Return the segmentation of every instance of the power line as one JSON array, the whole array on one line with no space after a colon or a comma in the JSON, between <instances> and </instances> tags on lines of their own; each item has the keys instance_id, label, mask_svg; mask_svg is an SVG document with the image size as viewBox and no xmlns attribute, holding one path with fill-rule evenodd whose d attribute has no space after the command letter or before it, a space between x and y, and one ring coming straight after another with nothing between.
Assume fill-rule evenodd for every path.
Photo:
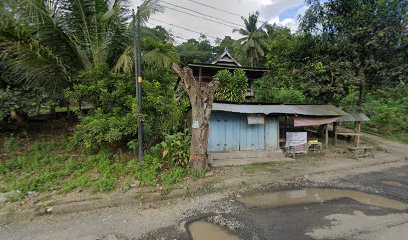
<instances>
[{"instance_id":1,"label":"power line","mask_svg":"<svg viewBox=\"0 0 408 240\"><path fill-rule=\"evenodd\" d=\"M190 39L180 36L171 36L173 37L183 39L188 41ZM149 24L153 26L153 27L157 27L160 26L149 22L146 23ZM157 36L153 35L156 39L160 40ZM180 35L179 33L178 35Z\"/></svg>"},{"instance_id":2,"label":"power line","mask_svg":"<svg viewBox=\"0 0 408 240\"><path fill-rule=\"evenodd\" d=\"M159 5L161 6L168 9L178 12L183 13L187 15L193 16L198 18L213 22L235 29L238 27L234 26L218 21L199 16L186 12L173 8L167 6Z\"/></svg>"},{"instance_id":3,"label":"power line","mask_svg":"<svg viewBox=\"0 0 408 240\"><path fill-rule=\"evenodd\" d=\"M216 39L218 39L218 37L212 36L208 34L201 32L200 32L193 30L177 25L170 23L160 20L152 18L149 19L162 23L167 24L171 26L186 30L187 31L188 31L202 35L203 35Z\"/></svg>"},{"instance_id":4,"label":"power line","mask_svg":"<svg viewBox=\"0 0 408 240\"><path fill-rule=\"evenodd\" d=\"M163 0L160 1L160 2L182 9L190 11L201 15L204 16L208 17L231 24L241 27L243 27L242 25L232 22L219 18L206 14L203 13L192 9L188 8L175 4L167 2Z\"/></svg>"},{"instance_id":5,"label":"power line","mask_svg":"<svg viewBox=\"0 0 408 240\"><path fill-rule=\"evenodd\" d=\"M187 1L192 2L206 7L210 8L226 13L237 16L242 17L242 15L232 12L227 11L213 6L209 5L199 2L192 0L184 0Z\"/></svg>"},{"instance_id":6,"label":"power line","mask_svg":"<svg viewBox=\"0 0 408 240\"><path fill-rule=\"evenodd\" d=\"M191 39L189 39L179 36L174 36L175 38L179 38L187 41Z\"/></svg>"},{"instance_id":7,"label":"power line","mask_svg":"<svg viewBox=\"0 0 408 240\"><path fill-rule=\"evenodd\" d=\"M245 16L232 12L219 8L209 5L196 1L192 0L184 0L187 1L192 2L197 4L200 5L210 8L223 12L229 14L243 18ZM264 23L266 21L270 21L268 20L260 20L256 21L259 22Z\"/></svg>"}]
</instances>

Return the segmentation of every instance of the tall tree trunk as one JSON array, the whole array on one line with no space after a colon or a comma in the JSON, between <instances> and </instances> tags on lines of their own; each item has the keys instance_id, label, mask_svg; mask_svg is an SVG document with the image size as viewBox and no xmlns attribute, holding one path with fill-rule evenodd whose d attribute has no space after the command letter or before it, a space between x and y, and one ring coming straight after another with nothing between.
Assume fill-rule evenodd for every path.
<instances>
[{"instance_id":1,"label":"tall tree trunk","mask_svg":"<svg viewBox=\"0 0 408 240\"><path fill-rule=\"evenodd\" d=\"M364 69L360 68L359 73L359 95L358 104L359 111L362 111L363 107L365 91L365 83L366 81L365 76Z\"/></svg>"},{"instance_id":2,"label":"tall tree trunk","mask_svg":"<svg viewBox=\"0 0 408 240\"><path fill-rule=\"evenodd\" d=\"M208 157L207 151L208 147L208 134L209 120L210 120L215 91L217 90L219 83L217 80L209 82L205 82L200 79L196 80L193 75L192 70L188 67L180 68L177 64L173 64L172 68L177 73L180 78L180 82L189 97L192 109L192 132L191 130L192 137L190 149L190 163L193 168L201 168L206 166Z\"/></svg>"},{"instance_id":3,"label":"tall tree trunk","mask_svg":"<svg viewBox=\"0 0 408 240\"><path fill-rule=\"evenodd\" d=\"M55 120L56 118L56 105L52 104L51 106L50 104L50 113L51 119Z\"/></svg>"}]
</instances>

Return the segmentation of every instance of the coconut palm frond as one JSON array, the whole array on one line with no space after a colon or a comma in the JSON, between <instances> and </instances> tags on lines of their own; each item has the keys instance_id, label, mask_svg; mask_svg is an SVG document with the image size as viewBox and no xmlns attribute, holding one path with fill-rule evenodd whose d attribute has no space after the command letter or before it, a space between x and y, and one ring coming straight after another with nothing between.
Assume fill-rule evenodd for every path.
<instances>
[{"instance_id":1,"label":"coconut palm frond","mask_svg":"<svg viewBox=\"0 0 408 240\"><path fill-rule=\"evenodd\" d=\"M21 38L17 42L15 38L10 38L11 34L5 35L3 29L0 29L0 47L1 51L0 55L0 59L4 64L8 70L12 72L17 77L14 81L26 84L31 87L41 88L45 89L52 94L55 94L71 84L71 78L69 73L64 64L58 56L54 54L48 48L28 39Z\"/></svg>"},{"instance_id":2,"label":"coconut palm frond","mask_svg":"<svg viewBox=\"0 0 408 240\"><path fill-rule=\"evenodd\" d=\"M254 47L256 51L257 54L259 54L259 56L263 57L264 55L264 51L259 43L255 43Z\"/></svg>"},{"instance_id":3,"label":"coconut palm frond","mask_svg":"<svg viewBox=\"0 0 408 240\"><path fill-rule=\"evenodd\" d=\"M153 14L157 12L163 12L163 6L162 8L159 4L159 0L145 0L141 5L139 8L141 20L142 24L146 22L150 17Z\"/></svg>"},{"instance_id":4,"label":"coconut palm frond","mask_svg":"<svg viewBox=\"0 0 408 240\"><path fill-rule=\"evenodd\" d=\"M89 69L91 64L86 54L81 46L83 44L77 41L79 38L72 29L68 29L67 18L61 13L59 13L59 7L54 4L50 4L51 1L31 0L20 0L22 8L20 8L19 15L24 24L29 25L28 29L33 37L43 45L52 50L59 53L61 59L70 63L71 67L82 69L82 68ZM60 0L59 2L61 7L67 8L67 7L71 1L65 0ZM72 28L73 23L69 27ZM76 67L71 65L76 64ZM68 9L64 9L65 12Z\"/></svg>"},{"instance_id":5,"label":"coconut palm frond","mask_svg":"<svg viewBox=\"0 0 408 240\"><path fill-rule=\"evenodd\" d=\"M114 65L113 71L117 73L122 71L122 72L126 73L130 73L132 72L134 67L134 63L133 50L131 46L130 46L126 48L118 59L115 66Z\"/></svg>"},{"instance_id":6,"label":"coconut palm frond","mask_svg":"<svg viewBox=\"0 0 408 240\"><path fill-rule=\"evenodd\" d=\"M250 59L252 66L259 58L264 56L264 52L263 48L266 48L268 44L267 45L266 39L267 35L264 29L267 24L266 22L259 27L257 27L259 12L250 13L248 19L241 17L244 22L245 28L238 29L234 29L234 32L238 32L244 37L236 41L240 44L240 50L246 54Z\"/></svg>"},{"instance_id":7,"label":"coconut palm frond","mask_svg":"<svg viewBox=\"0 0 408 240\"><path fill-rule=\"evenodd\" d=\"M159 50L161 49L153 49L143 55L142 60L145 65L152 70L156 70L161 69L170 68L171 64L173 63L175 59L171 56L165 52L161 51Z\"/></svg>"}]
</instances>

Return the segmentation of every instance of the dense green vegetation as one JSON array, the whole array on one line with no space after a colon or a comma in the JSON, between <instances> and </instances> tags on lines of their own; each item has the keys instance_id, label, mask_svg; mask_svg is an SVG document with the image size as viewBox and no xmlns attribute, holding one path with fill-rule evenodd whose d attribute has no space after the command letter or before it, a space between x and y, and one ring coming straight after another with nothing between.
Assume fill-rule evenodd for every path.
<instances>
[{"instance_id":1,"label":"dense green vegetation","mask_svg":"<svg viewBox=\"0 0 408 240\"><path fill-rule=\"evenodd\" d=\"M108 191L123 186L136 179L147 185L157 183L174 184L187 175L202 176L204 172L194 172L188 168L189 146L190 139L185 130L184 114L189 105L185 96L176 90L177 78L170 68L171 63L210 63L226 49L244 66L267 68L272 70L256 82L254 101L288 103L330 103L352 112L363 111L373 120L363 127L367 131L381 134L408 143L408 89L407 85L408 53L408 1L388 0L331 0L321 3L317 0L306 0L309 8L301 19L299 30L295 33L284 27L259 22L259 12L251 13L241 23L244 27L234 30L242 36L238 41L227 36L212 43L204 36L176 45L171 33L159 26L152 28L142 25L143 99L143 112L137 113L133 72L135 63L132 46L132 23L127 1L86 0L82 1L62 0L57 2L44 0L2 0L0 5L0 127L6 137L1 141L0 178L0 192L18 189L23 193L30 191L51 191L68 192L76 188L88 188L94 191ZM56 117L56 111L68 108L75 111L65 117L76 123L67 136L57 140L48 137L26 144L30 136L16 137L20 132L36 135L30 130L31 118L46 109L50 110L50 118ZM225 70L216 75L221 81L216 99L241 102L245 100L246 78L242 71L229 72ZM142 114L144 124L146 161L144 165L139 164L133 153L137 148L137 117ZM154 12L162 11L153 0L146 0L141 7L142 23L146 23ZM46 127L51 122L44 121Z\"/></svg>"},{"instance_id":2,"label":"dense green vegetation","mask_svg":"<svg viewBox=\"0 0 408 240\"><path fill-rule=\"evenodd\" d=\"M244 102L246 93L248 88L248 80L243 70L236 70L232 73L227 70L220 70L214 77L218 79L220 83L217 91L215 95L215 99L218 100L236 102Z\"/></svg>"}]
</instances>

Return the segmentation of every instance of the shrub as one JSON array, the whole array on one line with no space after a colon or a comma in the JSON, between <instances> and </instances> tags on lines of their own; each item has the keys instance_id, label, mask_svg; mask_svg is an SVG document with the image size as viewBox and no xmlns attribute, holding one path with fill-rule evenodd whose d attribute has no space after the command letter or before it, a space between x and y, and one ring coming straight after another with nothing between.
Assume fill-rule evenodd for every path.
<instances>
[{"instance_id":1,"label":"shrub","mask_svg":"<svg viewBox=\"0 0 408 240\"><path fill-rule=\"evenodd\" d=\"M274 90L273 98L274 100L273 101L277 103L305 103L306 99L306 98L302 91L295 89L292 87L283 87L275 89Z\"/></svg>"},{"instance_id":2,"label":"shrub","mask_svg":"<svg viewBox=\"0 0 408 240\"><path fill-rule=\"evenodd\" d=\"M380 133L385 136L388 136L397 140L408 142L408 87L403 87L388 88L382 90L378 90L367 95L366 102L364 108L371 121L364 124L365 130L371 131L376 133Z\"/></svg>"},{"instance_id":3,"label":"shrub","mask_svg":"<svg viewBox=\"0 0 408 240\"><path fill-rule=\"evenodd\" d=\"M183 132L179 132L171 135L165 135L165 141L162 142L161 145L163 149L163 159L167 159L168 164L171 166L176 166L185 167L188 165L189 161L190 152L191 136L189 135L187 129Z\"/></svg>"},{"instance_id":4,"label":"shrub","mask_svg":"<svg viewBox=\"0 0 408 240\"><path fill-rule=\"evenodd\" d=\"M216 92L215 97L218 100L222 100L236 102L241 102L245 101L245 96L247 91L248 85L248 80L243 70L235 70L232 75L231 72L227 70L220 70L215 76L215 78L218 78L220 83L219 87Z\"/></svg>"},{"instance_id":5,"label":"shrub","mask_svg":"<svg viewBox=\"0 0 408 240\"><path fill-rule=\"evenodd\" d=\"M137 107L137 103L134 93L135 89L133 76L127 75L110 73L103 68L81 73L79 77L80 84L76 85L73 91L67 91L67 96L73 98L78 101L85 100L91 102L95 109L90 114L80 117L80 121L72 137L73 145L78 146L88 150L98 150L105 146L122 147L131 142L130 147L135 147L138 143L130 141L136 138L137 134L137 120L138 116ZM149 71L145 73L143 85L143 111L142 116L144 124L144 138L146 146L150 146L158 142L162 141L166 133L178 130L183 118L184 109L179 107L174 97L174 88L177 78L168 71L162 71L158 70L153 72Z\"/></svg>"}]
</instances>

